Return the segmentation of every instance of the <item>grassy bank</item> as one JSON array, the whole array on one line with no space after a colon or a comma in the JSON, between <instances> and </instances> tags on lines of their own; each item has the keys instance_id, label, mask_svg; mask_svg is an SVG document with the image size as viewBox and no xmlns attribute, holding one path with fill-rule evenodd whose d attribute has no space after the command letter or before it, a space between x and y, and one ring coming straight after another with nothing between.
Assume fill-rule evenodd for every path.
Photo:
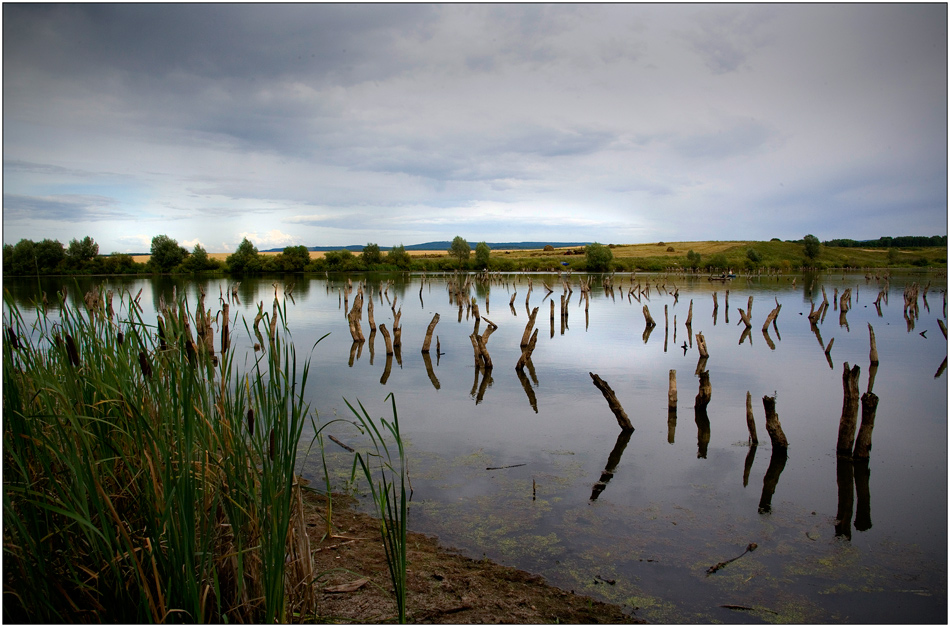
<instances>
[{"instance_id":1,"label":"grassy bank","mask_svg":"<svg viewBox=\"0 0 950 627\"><path fill-rule=\"evenodd\" d=\"M3 336L3 444L4 622L282 622L313 610L312 565L301 514L300 488L294 477L299 439L309 409L302 399L308 371L306 362L299 371L293 345L273 331L286 318L278 306L263 354L242 374L232 361L233 352L214 357L206 341L210 326L203 316L189 314L186 301L163 309L157 325L144 322L131 298L114 313L110 299L89 299L90 308L72 308L63 296L60 318L40 308L38 322L29 325L8 300Z\"/></svg>"}]
</instances>

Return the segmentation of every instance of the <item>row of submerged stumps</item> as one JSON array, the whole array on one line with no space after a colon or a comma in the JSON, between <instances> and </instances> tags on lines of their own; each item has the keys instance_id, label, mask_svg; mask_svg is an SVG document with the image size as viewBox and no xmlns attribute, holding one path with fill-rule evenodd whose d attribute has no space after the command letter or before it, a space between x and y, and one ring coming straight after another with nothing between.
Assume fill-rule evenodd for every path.
<instances>
[{"instance_id":1,"label":"row of submerged stumps","mask_svg":"<svg viewBox=\"0 0 950 627\"><path fill-rule=\"evenodd\" d=\"M860 366L843 364L843 404L836 447L838 459L839 506L835 533L849 537L855 485L858 493L858 513L854 525L859 530L871 527L867 495L867 470L878 398L872 391L879 360L873 326L869 323L869 374L867 392L859 393ZM537 403L524 371L527 367L536 383L531 358L539 335L534 323L541 308L529 306L535 277L486 272L474 274L448 276L449 303L458 307L458 319L475 317L475 328L470 336L477 374L483 372L481 386L472 386L476 402L480 402L494 364L486 346L497 325L480 313L478 300L470 294L476 283L515 287L508 304L513 311L519 281L526 280L525 307L529 317L520 343L521 353L514 367L536 413ZM631 273L627 287L620 276L606 275L599 278L606 296L614 298L617 291L630 302L643 303L644 342L657 324L649 311L650 290L679 299L679 289L668 275L642 279ZM765 427L772 445L772 456L763 483L759 512L770 512L771 499L787 458L788 441L778 416L775 395L761 398L766 417ZM700 382L694 405L699 434L699 456L704 457L709 440L709 421L706 409L711 399L711 386L706 365L709 355L703 333L692 334L692 299L685 323L690 348L695 334L699 357L695 373ZM612 477L634 428L608 382L591 371L592 383L601 391L622 430L599 481L595 485L590 498L595 501ZM847 313L852 307L853 288L834 289L831 301L823 285L819 304L813 301L807 317L830 366L834 338L825 345L819 327L830 309L839 312L839 323L848 329ZM552 331L555 314L554 286L562 286L560 314L563 334L569 314L568 307L576 285L587 315L594 276L588 275L573 285L569 271L552 282L540 281L550 304ZM346 286L340 289L340 300L348 321L355 348L365 340L360 327L363 303L367 303L371 337L377 328L373 318L372 296L364 300L364 283L358 283L352 308L348 300L355 287L349 278ZM903 312L909 333L920 316L920 301L929 313L930 282L923 286L914 283L905 287ZM378 325L386 341L387 357L397 354L401 345L400 308L389 294L390 281L379 285L378 298L390 304L394 319L393 342L384 325ZM750 448L743 480L745 486L758 441L751 392L746 393L746 415ZM889 274L868 274L864 276L866 285L875 280L879 291L873 304L882 317L881 305L889 302ZM675 370L670 370L668 400L671 443L675 427L678 395ZM770 326L780 339L777 322L782 306L777 300L765 319L761 331L772 351L776 347L769 334ZM436 312L427 328L422 350L432 383L439 388L429 357L431 339L441 316ZM751 335L753 296L749 296L747 307L738 309L743 330L740 345ZM713 317L718 316L718 292L713 292ZM725 291L725 319L728 324L729 289ZM789 280L794 286L799 278L774 276L774 280ZM947 295L943 289L943 317L947 317ZM938 325L946 340L946 323L938 317ZM668 338L668 305L664 305L664 319ZM490 291L485 291L485 312L490 307ZM934 377L944 374L946 357ZM421 275L420 301L427 276ZM483 318L488 327L479 334L479 325ZM674 344L676 340L676 319L674 315ZM859 408L861 415L860 427L857 418Z\"/></svg>"}]
</instances>

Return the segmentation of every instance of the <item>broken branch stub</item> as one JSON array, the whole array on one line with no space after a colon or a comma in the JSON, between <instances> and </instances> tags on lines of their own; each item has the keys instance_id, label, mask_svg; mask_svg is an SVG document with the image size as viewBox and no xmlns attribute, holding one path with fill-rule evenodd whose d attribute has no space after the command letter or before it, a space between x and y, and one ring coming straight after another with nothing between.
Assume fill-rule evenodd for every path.
<instances>
[{"instance_id":1,"label":"broken branch stub","mask_svg":"<svg viewBox=\"0 0 950 627\"><path fill-rule=\"evenodd\" d=\"M617 420L619 425L623 431L632 431L634 429L611 387L596 374L589 372L594 384L602 393L607 402L609 407L614 414Z\"/></svg>"},{"instance_id":2,"label":"broken branch stub","mask_svg":"<svg viewBox=\"0 0 950 627\"><path fill-rule=\"evenodd\" d=\"M788 443L775 409L775 397L763 396L763 404L766 415L766 429L770 437L772 443L773 449L787 449Z\"/></svg>"},{"instance_id":3,"label":"broken branch stub","mask_svg":"<svg viewBox=\"0 0 950 627\"><path fill-rule=\"evenodd\" d=\"M838 437L836 451L839 456L851 457L854 442L859 401L859 382L860 368L857 364L851 369L846 361L842 377L843 391L843 406L839 426Z\"/></svg>"},{"instance_id":4,"label":"broken branch stub","mask_svg":"<svg viewBox=\"0 0 950 627\"><path fill-rule=\"evenodd\" d=\"M430 349L431 340L436 326L438 324L440 317L439 313L435 313L427 329L424 341L422 348L422 353L428 353Z\"/></svg>"}]
</instances>

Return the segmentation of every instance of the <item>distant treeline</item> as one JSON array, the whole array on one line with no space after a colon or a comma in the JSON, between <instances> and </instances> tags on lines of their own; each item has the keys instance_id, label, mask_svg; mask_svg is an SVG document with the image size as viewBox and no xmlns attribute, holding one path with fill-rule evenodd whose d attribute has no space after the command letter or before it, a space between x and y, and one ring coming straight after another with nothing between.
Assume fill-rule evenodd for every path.
<instances>
[{"instance_id":1,"label":"distant treeline","mask_svg":"<svg viewBox=\"0 0 950 627\"><path fill-rule=\"evenodd\" d=\"M826 246L832 247L857 248L901 248L924 247L946 247L948 243L948 235L935 236L913 236L881 237L875 240L834 239L822 242Z\"/></svg>"},{"instance_id":2,"label":"distant treeline","mask_svg":"<svg viewBox=\"0 0 950 627\"><path fill-rule=\"evenodd\" d=\"M538 247L524 252L509 243L497 244L501 251L482 241L473 248L461 235L451 242L433 242L427 245L447 244L426 254L411 256L407 246L382 247L370 242L356 252L345 248L327 251L321 257L312 259L307 246L289 246L274 254L263 254L246 238L224 261L210 256L199 243L190 251L165 234L153 237L147 263L137 262L128 254L99 255L99 245L90 237L71 240L68 245L48 238L38 242L23 238L15 245L3 245L3 276L161 274L218 274L245 275L279 273L368 272L415 271L437 272L470 271L591 271L595 272L678 271L721 273L728 271L790 271L795 268L946 267L947 236L916 236L882 237L877 240L834 239L823 243L811 233L801 240L773 239L767 242L728 242L709 253L677 251L661 242L656 253L629 255L627 246L593 243L582 247L558 248L537 242Z\"/></svg>"}]
</instances>

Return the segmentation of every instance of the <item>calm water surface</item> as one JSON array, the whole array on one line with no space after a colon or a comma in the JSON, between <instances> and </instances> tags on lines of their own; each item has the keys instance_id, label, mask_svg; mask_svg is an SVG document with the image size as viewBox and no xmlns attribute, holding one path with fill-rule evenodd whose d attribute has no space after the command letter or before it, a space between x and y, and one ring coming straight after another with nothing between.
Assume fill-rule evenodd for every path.
<instances>
[{"instance_id":1,"label":"calm water surface","mask_svg":"<svg viewBox=\"0 0 950 627\"><path fill-rule=\"evenodd\" d=\"M342 293L348 277L292 278L294 301L287 300L288 325L299 355L313 351L308 395L320 423L353 418L343 399L362 403L373 417L392 418L386 395L393 393L410 460L410 528L432 534L471 557L486 557L540 574L557 586L625 605L652 622L947 622L947 374L941 369L948 347L936 321L945 319L946 276L907 273L891 275L887 304L873 305L882 286L862 273L736 279L724 284L697 278L638 275L634 282L652 285L640 302L628 296L631 275L615 275L612 296L595 276L587 313L574 275L565 325L560 316L562 288L556 275L504 275L470 288L482 315L499 326L487 343L494 367L488 378L475 368L471 341L475 316L451 301L445 276L350 276L351 281L367 280L376 320L392 330L393 304L402 311L402 350L388 365L381 333L371 337L365 306L361 323L368 342L354 346L347 327ZM869 323L873 326L881 359L872 390L880 398L867 467L838 460L835 454L844 362L861 366L860 392L868 391ZM176 287L195 306L199 283L213 303L227 282L165 279L104 280L107 289L126 290L153 308ZM252 323L259 303L269 312L276 292L283 301L283 277L243 280L230 311ZM684 326L692 300L692 331L704 334L710 355L706 365L713 391L706 422L695 410L698 351ZM763 395L777 396L777 411L789 443L787 459L774 455L764 425ZM813 331L807 317L811 302L821 303L823 286L831 302L836 290L852 289L852 308L843 319L833 307ZM523 378L514 370L529 311L537 306L538 344ZM588 372L599 374L614 390L636 430L626 438ZM931 287L912 326L904 316L902 292L913 281ZM352 456L328 441L326 455L337 488L345 488ZM35 281L7 281L5 286L25 309L38 288ZM352 424L340 420L325 431L354 446L366 445ZM745 411L746 391L751 394L760 446L749 447ZM674 418L666 409L669 370L676 369L680 403ZM428 365L420 351L427 326L435 313L441 314L431 351ZM314 451L303 462L304 473L322 481L320 454ZM250 353L251 339L240 322L232 324L238 349ZM753 296L751 334L744 337L739 312ZM741 554L751 542L759 548L711 575L706 569ZM760 328L777 301L783 308L767 337ZM658 325L646 335L642 305L647 304ZM71 297L102 280L87 280L71 290ZM51 295L63 282L55 279L41 285ZM534 289L526 306L529 276Z\"/></svg>"}]
</instances>

